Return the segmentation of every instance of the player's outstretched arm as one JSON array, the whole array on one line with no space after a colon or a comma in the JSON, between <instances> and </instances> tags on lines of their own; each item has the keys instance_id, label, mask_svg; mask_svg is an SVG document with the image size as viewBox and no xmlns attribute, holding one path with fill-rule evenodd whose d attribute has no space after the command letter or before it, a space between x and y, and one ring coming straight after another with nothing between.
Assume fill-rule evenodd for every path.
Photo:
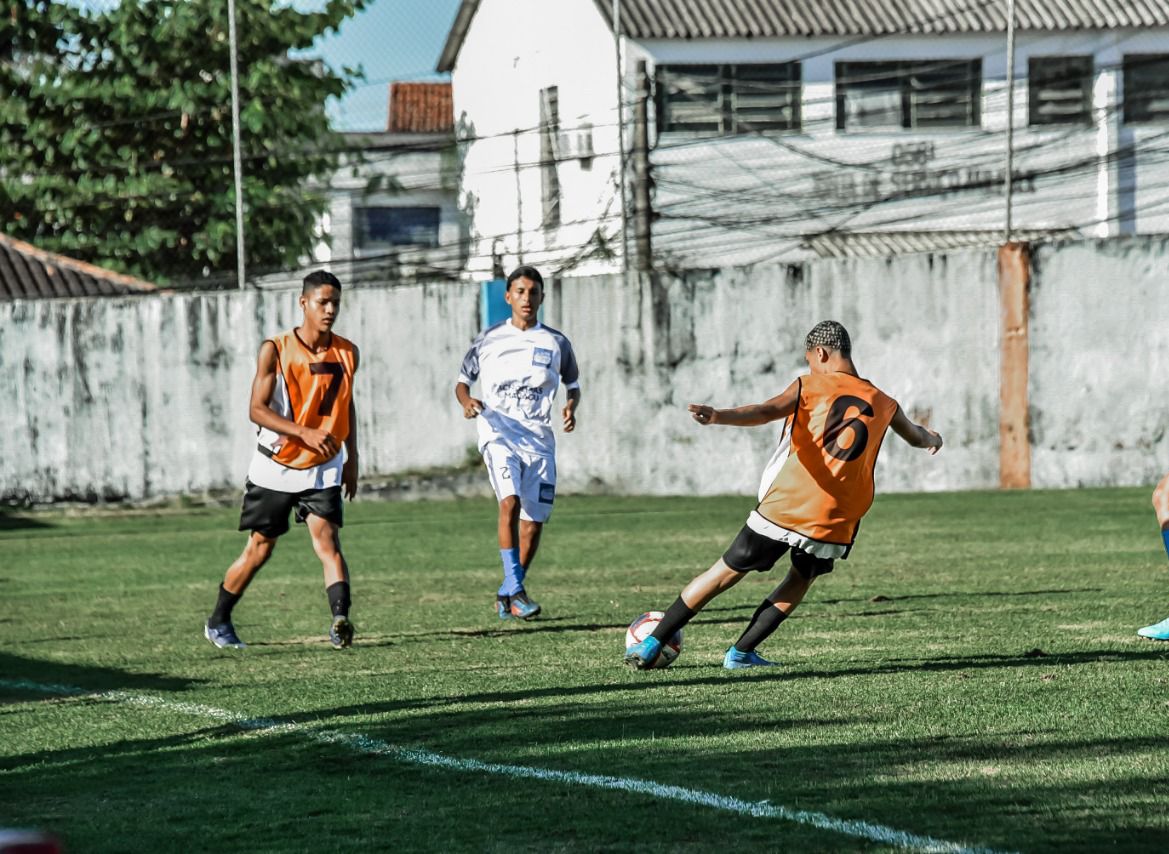
<instances>
[{"instance_id":1,"label":"player's outstretched arm","mask_svg":"<svg viewBox=\"0 0 1169 854\"><path fill-rule=\"evenodd\" d=\"M927 449L932 456L944 445L940 434L913 422L905 414L899 405L891 424L892 429L905 441L912 446Z\"/></svg>"},{"instance_id":2,"label":"player's outstretched arm","mask_svg":"<svg viewBox=\"0 0 1169 854\"><path fill-rule=\"evenodd\" d=\"M755 426L765 424L788 417L795 411L799 396L799 381L792 383L784 392L762 403L729 409L716 409L706 404L689 404L688 409L694 420L703 425L716 424L735 426Z\"/></svg>"},{"instance_id":3,"label":"player's outstretched arm","mask_svg":"<svg viewBox=\"0 0 1169 854\"><path fill-rule=\"evenodd\" d=\"M463 409L464 417L468 419L474 418L482 412L484 408L483 402L471 396L469 386L463 382L457 382L455 388L455 395L458 402Z\"/></svg>"},{"instance_id":4,"label":"player's outstretched arm","mask_svg":"<svg viewBox=\"0 0 1169 854\"><path fill-rule=\"evenodd\" d=\"M341 449L337 439L325 430L304 426L281 416L271 409L269 405L276 381L278 356L275 344L269 339L261 344L257 361L257 368L251 392L249 416L253 423L282 435L295 437L312 450L331 458Z\"/></svg>"}]
</instances>

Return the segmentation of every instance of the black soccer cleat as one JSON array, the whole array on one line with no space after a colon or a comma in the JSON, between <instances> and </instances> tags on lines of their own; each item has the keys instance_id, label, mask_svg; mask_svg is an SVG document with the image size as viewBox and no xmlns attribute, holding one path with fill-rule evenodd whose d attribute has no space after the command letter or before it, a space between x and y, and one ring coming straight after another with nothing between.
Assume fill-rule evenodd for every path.
<instances>
[{"instance_id":1,"label":"black soccer cleat","mask_svg":"<svg viewBox=\"0 0 1169 854\"><path fill-rule=\"evenodd\" d=\"M354 639L355 629L347 616L338 616L334 618L329 631L329 639L333 647L338 649L351 647Z\"/></svg>"},{"instance_id":2,"label":"black soccer cleat","mask_svg":"<svg viewBox=\"0 0 1169 854\"><path fill-rule=\"evenodd\" d=\"M240 640L231 622L227 621L216 625L205 624L204 635L215 647L223 649L246 649L246 644Z\"/></svg>"}]
</instances>

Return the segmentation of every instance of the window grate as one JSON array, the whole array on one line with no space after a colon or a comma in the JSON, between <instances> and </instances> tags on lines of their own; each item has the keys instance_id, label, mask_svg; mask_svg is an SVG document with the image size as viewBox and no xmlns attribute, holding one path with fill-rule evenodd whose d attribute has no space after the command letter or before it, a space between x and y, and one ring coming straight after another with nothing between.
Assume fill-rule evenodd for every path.
<instances>
[{"instance_id":1,"label":"window grate","mask_svg":"<svg viewBox=\"0 0 1169 854\"><path fill-rule=\"evenodd\" d=\"M838 130L920 129L979 126L981 119L981 59L907 62L836 62L836 126Z\"/></svg>"},{"instance_id":2,"label":"window grate","mask_svg":"<svg viewBox=\"0 0 1169 854\"><path fill-rule=\"evenodd\" d=\"M1029 61L1028 77L1029 83L1029 125L1062 124L1091 124L1093 65L1092 56L1051 56L1046 57L1032 57Z\"/></svg>"},{"instance_id":3,"label":"window grate","mask_svg":"<svg viewBox=\"0 0 1169 854\"><path fill-rule=\"evenodd\" d=\"M658 132L684 132L696 134L725 136L757 132L787 132L800 130L801 71L798 63L775 64L707 65L663 65L656 68Z\"/></svg>"},{"instance_id":4,"label":"window grate","mask_svg":"<svg viewBox=\"0 0 1169 854\"><path fill-rule=\"evenodd\" d=\"M1132 54L1123 56L1124 119L1125 123L1160 123L1169 122L1169 54Z\"/></svg>"}]
</instances>

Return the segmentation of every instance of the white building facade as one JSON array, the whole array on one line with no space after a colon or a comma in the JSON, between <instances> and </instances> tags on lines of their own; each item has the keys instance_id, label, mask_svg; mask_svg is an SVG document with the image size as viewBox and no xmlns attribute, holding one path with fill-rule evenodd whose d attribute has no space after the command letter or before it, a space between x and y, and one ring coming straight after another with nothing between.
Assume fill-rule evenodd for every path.
<instances>
[{"instance_id":1,"label":"white building facade","mask_svg":"<svg viewBox=\"0 0 1169 854\"><path fill-rule=\"evenodd\" d=\"M649 126L654 265L681 268L726 266L827 255L875 254L1002 242L1007 224L1006 164L1008 147L1006 1L980 4L957 0L617 0L464 0L438 67L452 72L455 122L463 156L461 202L471 230L467 274L480 278L498 258L583 274L621 269L624 245L633 248L631 156L639 62L644 62L650 83ZM1010 236L1030 240L1169 232L1169 0L1018 0L1015 23ZM614 6L619 7L619 37L612 26Z\"/></svg>"}]
</instances>

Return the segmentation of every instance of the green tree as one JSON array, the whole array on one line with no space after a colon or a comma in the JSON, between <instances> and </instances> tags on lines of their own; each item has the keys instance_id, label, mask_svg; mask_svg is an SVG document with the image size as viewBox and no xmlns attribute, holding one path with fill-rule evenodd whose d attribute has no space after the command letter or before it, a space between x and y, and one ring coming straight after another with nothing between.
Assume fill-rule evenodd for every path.
<instances>
[{"instance_id":1,"label":"green tree","mask_svg":"<svg viewBox=\"0 0 1169 854\"><path fill-rule=\"evenodd\" d=\"M227 0L128 0L94 9L48 0L10 0L0 14L0 229L37 246L159 282L180 283L234 278L235 230ZM330 129L325 113L326 99L342 95L359 72L298 57L319 37L362 8L367 0L325 0L317 12L307 13L273 0L237 0L245 217L249 271L288 269L311 252L315 219L325 208L324 185L312 178L327 176L337 165L342 138Z\"/></svg>"}]
</instances>

